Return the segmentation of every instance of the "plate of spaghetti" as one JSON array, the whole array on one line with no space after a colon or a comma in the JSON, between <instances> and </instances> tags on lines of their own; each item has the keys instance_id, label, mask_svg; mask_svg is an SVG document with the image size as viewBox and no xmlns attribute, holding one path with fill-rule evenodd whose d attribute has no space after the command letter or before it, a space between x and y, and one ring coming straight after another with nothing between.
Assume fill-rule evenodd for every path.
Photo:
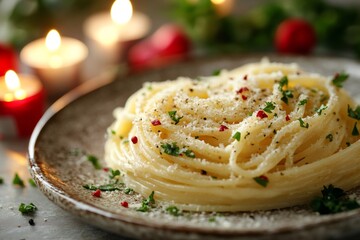
<instances>
[{"instance_id":1,"label":"plate of spaghetti","mask_svg":"<svg viewBox=\"0 0 360 240\"><path fill-rule=\"evenodd\" d=\"M132 76L120 77L109 83L88 83L61 99L49 109L34 131L29 144L29 159L31 172L43 192L55 203L93 225L122 235L140 239L231 239L254 238L271 239L344 237L345 228L347 236L358 236L360 232L357 227L360 222L360 138L358 122L360 118L360 70L359 63L348 59L313 57L267 56L250 55L197 60Z\"/></svg>"}]
</instances>

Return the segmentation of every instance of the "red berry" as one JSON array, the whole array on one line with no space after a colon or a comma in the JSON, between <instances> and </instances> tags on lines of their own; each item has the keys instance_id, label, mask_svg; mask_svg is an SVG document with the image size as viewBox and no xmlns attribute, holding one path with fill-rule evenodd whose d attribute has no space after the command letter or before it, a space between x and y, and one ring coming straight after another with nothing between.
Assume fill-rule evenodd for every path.
<instances>
[{"instance_id":1,"label":"red berry","mask_svg":"<svg viewBox=\"0 0 360 240\"><path fill-rule=\"evenodd\" d=\"M222 131L220 132L227 130L228 128L228 127L224 125L220 125L219 131Z\"/></svg>"},{"instance_id":2,"label":"red berry","mask_svg":"<svg viewBox=\"0 0 360 240\"><path fill-rule=\"evenodd\" d=\"M121 201L121 206L122 206L126 208L128 208L128 202L124 201L122 203Z\"/></svg>"},{"instance_id":3,"label":"red berry","mask_svg":"<svg viewBox=\"0 0 360 240\"><path fill-rule=\"evenodd\" d=\"M98 188L96 191L92 192L92 196L100 198L99 197L101 196L101 192Z\"/></svg>"},{"instance_id":4,"label":"red berry","mask_svg":"<svg viewBox=\"0 0 360 240\"><path fill-rule=\"evenodd\" d=\"M138 140L139 139L135 136L134 135L131 139L131 140L133 144L137 144Z\"/></svg>"},{"instance_id":5,"label":"red berry","mask_svg":"<svg viewBox=\"0 0 360 240\"><path fill-rule=\"evenodd\" d=\"M275 41L276 49L281 53L303 54L307 54L311 52L315 46L316 42L316 34L314 29L307 21L300 19L287 19L280 24L277 29L275 35Z\"/></svg>"}]
</instances>

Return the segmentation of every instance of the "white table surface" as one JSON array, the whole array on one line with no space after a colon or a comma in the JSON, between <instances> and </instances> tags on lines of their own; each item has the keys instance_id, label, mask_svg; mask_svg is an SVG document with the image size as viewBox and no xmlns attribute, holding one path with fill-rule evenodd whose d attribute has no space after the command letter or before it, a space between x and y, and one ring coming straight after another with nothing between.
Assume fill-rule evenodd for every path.
<instances>
[{"instance_id":1,"label":"white table surface","mask_svg":"<svg viewBox=\"0 0 360 240\"><path fill-rule=\"evenodd\" d=\"M29 185L28 180L31 177L28 171L27 154L27 139L19 140L14 139L12 140L1 140L0 145L0 177L4 178L4 183L0 187L0 240L17 240L24 239L28 240L49 239L92 239L96 240L107 239L128 239L101 230L84 223L76 217L65 211L53 203L42 194L39 189ZM28 204L32 202L39 208L33 216L22 215L18 210L20 203L24 203ZM26 186L23 188L13 185L12 181L15 173L18 173L20 177L24 180ZM28 221L32 218L36 226L31 226Z\"/></svg>"}]
</instances>

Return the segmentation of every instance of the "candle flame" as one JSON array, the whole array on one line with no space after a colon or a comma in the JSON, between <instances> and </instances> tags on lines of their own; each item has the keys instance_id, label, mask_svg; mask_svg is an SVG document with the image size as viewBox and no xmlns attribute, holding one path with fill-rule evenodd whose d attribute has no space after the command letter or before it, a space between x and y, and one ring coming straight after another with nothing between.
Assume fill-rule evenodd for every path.
<instances>
[{"instance_id":1,"label":"candle flame","mask_svg":"<svg viewBox=\"0 0 360 240\"><path fill-rule=\"evenodd\" d=\"M20 88L20 82L19 78L16 73L12 70L8 70L5 75L5 83L7 87L10 91L13 91Z\"/></svg>"},{"instance_id":2,"label":"candle flame","mask_svg":"<svg viewBox=\"0 0 360 240\"><path fill-rule=\"evenodd\" d=\"M210 1L214 4L221 4L225 2L227 0L212 0Z\"/></svg>"},{"instance_id":3,"label":"candle flame","mask_svg":"<svg viewBox=\"0 0 360 240\"><path fill-rule=\"evenodd\" d=\"M61 38L59 32L54 29L53 29L51 30L50 30L46 37L45 41L46 47L50 50L48 51L54 52L58 50L61 44Z\"/></svg>"},{"instance_id":4,"label":"candle flame","mask_svg":"<svg viewBox=\"0 0 360 240\"><path fill-rule=\"evenodd\" d=\"M12 70L8 70L5 75L5 84L9 91L11 91L10 93L6 93L4 96L4 100L10 102L8 101L13 101L14 99L19 100L25 99L27 95L25 90L21 89L21 85L20 80L17 74Z\"/></svg>"},{"instance_id":5,"label":"candle flame","mask_svg":"<svg viewBox=\"0 0 360 240\"><path fill-rule=\"evenodd\" d=\"M116 0L113 4L111 8L111 16L112 20L118 24L124 24L130 21L131 18L133 14L133 9L130 0Z\"/></svg>"}]
</instances>

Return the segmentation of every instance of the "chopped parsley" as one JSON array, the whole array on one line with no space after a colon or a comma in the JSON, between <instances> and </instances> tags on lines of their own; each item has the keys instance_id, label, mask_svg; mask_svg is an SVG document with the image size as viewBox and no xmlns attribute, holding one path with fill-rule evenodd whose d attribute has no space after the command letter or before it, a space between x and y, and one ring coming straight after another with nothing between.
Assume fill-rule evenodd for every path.
<instances>
[{"instance_id":1,"label":"chopped parsley","mask_svg":"<svg viewBox=\"0 0 360 240\"><path fill-rule=\"evenodd\" d=\"M90 184L83 185L83 188L90 190L98 190L98 189L102 191L111 191L122 190L124 185L123 183L108 183L110 184L106 184L97 186L96 185Z\"/></svg>"},{"instance_id":2,"label":"chopped parsley","mask_svg":"<svg viewBox=\"0 0 360 240\"><path fill-rule=\"evenodd\" d=\"M164 152L165 153L169 155L175 156L179 156L180 154L180 148L178 147L176 142L172 142L174 143L169 144L171 143L165 143L161 144L161 148L163 148Z\"/></svg>"},{"instance_id":3,"label":"chopped parsley","mask_svg":"<svg viewBox=\"0 0 360 240\"><path fill-rule=\"evenodd\" d=\"M32 187L37 187L37 186L35 182L31 177L30 179L29 177L28 182Z\"/></svg>"},{"instance_id":4,"label":"chopped parsley","mask_svg":"<svg viewBox=\"0 0 360 240\"><path fill-rule=\"evenodd\" d=\"M307 103L307 99L302 99L299 103L298 105L301 106L305 105Z\"/></svg>"},{"instance_id":5,"label":"chopped parsley","mask_svg":"<svg viewBox=\"0 0 360 240\"><path fill-rule=\"evenodd\" d=\"M134 194L134 190L131 188L127 188L129 187L125 188L124 193L128 195L132 194L133 192Z\"/></svg>"},{"instance_id":6,"label":"chopped parsley","mask_svg":"<svg viewBox=\"0 0 360 240\"><path fill-rule=\"evenodd\" d=\"M342 88L343 87L343 83L348 79L349 75L343 72L341 73L339 73L335 74L335 75L332 80L333 85L334 85L339 88Z\"/></svg>"},{"instance_id":7,"label":"chopped parsley","mask_svg":"<svg viewBox=\"0 0 360 240\"><path fill-rule=\"evenodd\" d=\"M288 104L288 98L293 98L293 94L291 90L285 90L282 88L286 87L287 89L288 85L288 78L289 77L285 76L281 78L279 84L279 91L283 92L282 93L282 97L281 100L287 104Z\"/></svg>"},{"instance_id":8,"label":"chopped parsley","mask_svg":"<svg viewBox=\"0 0 360 240\"><path fill-rule=\"evenodd\" d=\"M115 130L111 130L111 134L114 135L116 135L116 131Z\"/></svg>"},{"instance_id":9,"label":"chopped parsley","mask_svg":"<svg viewBox=\"0 0 360 240\"><path fill-rule=\"evenodd\" d=\"M239 132L237 132L231 137L237 140L238 141L240 141L241 137L241 133Z\"/></svg>"},{"instance_id":10,"label":"chopped parsley","mask_svg":"<svg viewBox=\"0 0 360 240\"><path fill-rule=\"evenodd\" d=\"M309 123L306 123L300 118L298 119L300 123L300 127L307 128L309 128Z\"/></svg>"},{"instance_id":11,"label":"chopped parsley","mask_svg":"<svg viewBox=\"0 0 360 240\"><path fill-rule=\"evenodd\" d=\"M101 166L97 157L93 155L88 155L86 156L88 161L92 163L93 167L98 170L103 168L101 167L103 166Z\"/></svg>"},{"instance_id":12,"label":"chopped parsley","mask_svg":"<svg viewBox=\"0 0 360 240\"><path fill-rule=\"evenodd\" d=\"M216 218L217 217L213 216L209 218L208 221L211 222L216 222Z\"/></svg>"},{"instance_id":13,"label":"chopped parsley","mask_svg":"<svg viewBox=\"0 0 360 240\"><path fill-rule=\"evenodd\" d=\"M23 203L21 203L18 210L23 214L27 214L35 212L37 209L37 207L32 203L31 203L27 205Z\"/></svg>"},{"instance_id":14,"label":"chopped parsley","mask_svg":"<svg viewBox=\"0 0 360 240\"><path fill-rule=\"evenodd\" d=\"M272 113L272 112L275 108L275 107L274 103L270 102L266 102L265 104L266 104L265 108L263 108L264 111L268 113Z\"/></svg>"},{"instance_id":15,"label":"chopped parsley","mask_svg":"<svg viewBox=\"0 0 360 240\"><path fill-rule=\"evenodd\" d=\"M173 121L174 121L175 125L177 125L183 117L184 116L179 117L181 116L177 116L177 111L169 111L168 114Z\"/></svg>"},{"instance_id":16,"label":"chopped parsley","mask_svg":"<svg viewBox=\"0 0 360 240\"><path fill-rule=\"evenodd\" d=\"M333 135L332 134L328 134L326 137L327 140L328 138L329 142L331 142L333 141Z\"/></svg>"},{"instance_id":17,"label":"chopped parsley","mask_svg":"<svg viewBox=\"0 0 360 240\"><path fill-rule=\"evenodd\" d=\"M269 180L266 176L262 175L258 177L255 177L253 178L255 182L264 187L266 187L268 185L269 181Z\"/></svg>"},{"instance_id":18,"label":"chopped parsley","mask_svg":"<svg viewBox=\"0 0 360 240\"><path fill-rule=\"evenodd\" d=\"M171 215L175 216L179 216L181 215L181 211L175 206L168 206L166 209L167 212Z\"/></svg>"},{"instance_id":19,"label":"chopped parsley","mask_svg":"<svg viewBox=\"0 0 360 240\"><path fill-rule=\"evenodd\" d=\"M195 154L192 150L186 149L184 152L184 153L187 157L194 158L195 158Z\"/></svg>"},{"instance_id":20,"label":"chopped parsley","mask_svg":"<svg viewBox=\"0 0 360 240\"><path fill-rule=\"evenodd\" d=\"M195 158L195 153L191 150L186 148L180 149L176 142L172 142L174 143L165 143L161 144L161 148L163 149L164 153L165 153L172 156L180 156L183 152L187 157L194 158Z\"/></svg>"},{"instance_id":21,"label":"chopped parsley","mask_svg":"<svg viewBox=\"0 0 360 240\"><path fill-rule=\"evenodd\" d=\"M219 76L222 70L221 69L217 69L212 72L212 76Z\"/></svg>"},{"instance_id":22,"label":"chopped parsley","mask_svg":"<svg viewBox=\"0 0 360 240\"><path fill-rule=\"evenodd\" d=\"M154 195L154 191L152 191L148 198L143 200L142 203L141 207L137 209L137 211L144 212L148 212L150 209L155 203Z\"/></svg>"},{"instance_id":23,"label":"chopped parsley","mask_svg":"<svg viewBox=\"0 0 360 240\"><path fill-rule=\"evenodd\" d=\"M322 114L322 110L323 112L326 108L327 110L327 106L322 104L317 110L316 108L316 113L317 111L318 115L321 115Z\"/></svg>"},{"instance_id":24,"label":"chopped parsley","mask_svg":"<svg viewBox=\"0 0 360 240\"><path fill-rule=\"evenodd\" d=\"M355 122L352 132L352 136L359 136L359 131L357 127L357 122Z\"/></svg>"},{"instance_id":25,"label":"chopped parsley","mask_svg":"<svg viewBox=\"0 0 360 240\"><path fill-rule=\"evenodd\" d=\"M12 182L14 185L17 185L21 187L25 187L24 181L23 181L17 173L16 172Z\"/></svg>"},{"instance_id":26,"label":"chopped parsley","mask_svg":"<svg viewBox=\"0 0 360 240\"><path fill-rule=\"evenodd\" d=\"M114 179L115 177L120 176L120 172L121 171L117 170L110 169L110 173L109 177L110 179Z\"/></svg>"},{"instance_id":27,"label":"chopped parsley","mask_svg":"<svg viewBox=\"0 0 360 240\"><path fill-rule=\"evenodd\" d=\"M313 210L320 213L321 214L326 214L337 213L358 208L360 207L359 203L355 200L349 199L341 188L336 188L331 183L328 187L324 186L322 192L321 190L322 196L323 197L317 197L311 201L310 205Z\"/></svg>"},{"instance_id":28,"label":"chopped parsley","mask_svg":"<svg viewBox=\"0 0 360 240\"><path fill-rule=\"evenodd\" d=\"M360 120L360 106L357 106L353 111L352 109L348 104L348 116L357 120Z\"/></svg>"}]
</instances>

